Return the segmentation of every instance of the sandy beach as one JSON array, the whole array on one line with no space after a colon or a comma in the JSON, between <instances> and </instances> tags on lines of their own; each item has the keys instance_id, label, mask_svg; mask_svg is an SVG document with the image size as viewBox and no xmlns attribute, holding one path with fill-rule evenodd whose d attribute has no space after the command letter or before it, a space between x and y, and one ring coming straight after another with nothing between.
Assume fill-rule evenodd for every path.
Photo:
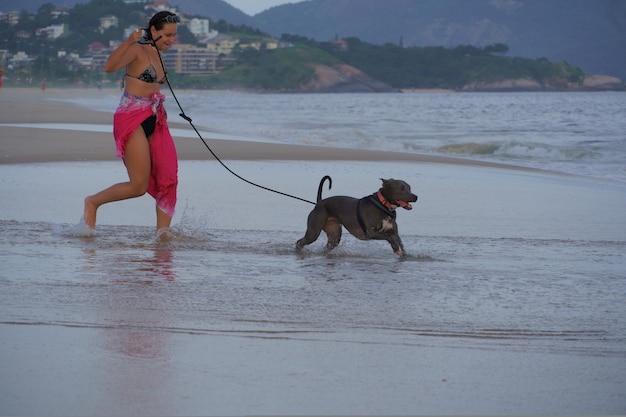
<instances>
[{"instance_id":1,"label":"sandy beach","mask_svg":"<svg viewBox=\"0 0 626 417\"><path fill-rule=\"evenodd\" d=\"M420 154L205 138L213 150L242 176L304 198L314 199L321 175L333 175L333 189L323 194L367 195L377 189L381 176L407 179L420 197L413 210L398 213L401 234L411 257L400 262L385 242L361 242L347 235L333 254L322 254L323 238L297 256L292 245L302 235L310 205L253 188L224 171L198 139L174 136L180 159L179 207L173 223L177 239L166 245L153 241L154 203L148 196L100 208L96 235L75 233L83 196L125 178L124 165L116 159L111 132L29 126L23 124L110 125L113 112L96 112L54 99L99 94L98 90L15 89L0 89L0 287L0 415L435 415L577 415L626 413L626 376L624 315L626 222L623 213L626 191L624 184L494 163ZM171 129L188 128L170 115Z\"/></svg>"},{"instance_id":2,"label":"sandy beach","mask_svg":"<svg viewBox=\"0 0 626 417\"><path fill-rule=\"evenodd\" d=\"M115 160L112 133L92 132L88 133L66 130L52 132L45 129L1 126L2 144L0 163L48 162L59 161ZM522 168L500 164L436 156L394 152L383 152L354 149L328 148L323 147L269 143L261 143L254 141L230 141L204 137L211 148L223 160L323 160L406 161L460 164L474 166L488 166L518 169ZM0 98L4 110L0 113L0 124L47 123L75 123L105 125L110 124L112 129L113 108L110 113L90 111L75 105L53 101L57 99L65 99L69 96L97 96L100 92L96 90L64 89L48 89L44 91L36 89L11 89L3 88ZM178 155L180 160L200 160L213 158L199 139L189 140L181 140L175 137ZM176 115L168 115L170 128L186 129L192 131L191 127Z\"/></svg>"}]
</instances>

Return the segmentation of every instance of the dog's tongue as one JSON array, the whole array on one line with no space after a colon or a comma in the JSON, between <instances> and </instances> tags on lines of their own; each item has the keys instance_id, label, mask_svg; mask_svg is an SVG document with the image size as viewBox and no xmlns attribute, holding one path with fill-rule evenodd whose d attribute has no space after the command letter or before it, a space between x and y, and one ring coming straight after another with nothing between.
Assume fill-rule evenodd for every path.
<instances>
[{"instance_id":1,"label":"dog's tongue","mask_svg":"<svg viewBox=\"0 0 626 417\"><path fill-rule=\"evenodd\" d=\"M399 206L407 210L411 210L412 209L412 205L411 204L404 201L401 201L399 200L395 202L397 202Z\"/></svg>"}]
</instances>

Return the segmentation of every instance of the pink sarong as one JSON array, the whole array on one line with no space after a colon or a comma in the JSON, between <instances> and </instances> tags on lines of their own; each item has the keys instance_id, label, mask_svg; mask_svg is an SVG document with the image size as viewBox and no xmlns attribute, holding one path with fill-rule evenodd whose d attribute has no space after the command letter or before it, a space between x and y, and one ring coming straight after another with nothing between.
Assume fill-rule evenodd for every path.
<instances>
[{"instance_id":1,"label":"pink sarong","mask_svg":"<svg viewBox=\"0 0 626 417\"><path fill-rule=\"evenodd\" d=\"M114 135L118 157L124 159L126 146L130 137L146 118L156 114L156 125L153 136L149 143L151 158L151 169L149 183L147 192L156 200L157 207L172 217L175 211L178 180L178 160L175 145L167 124L167 116L163 104L165 96L159 93L155 93L150 97L142 97L129 94L125 92L114 115Z\"/></svg>"}]
</instances>

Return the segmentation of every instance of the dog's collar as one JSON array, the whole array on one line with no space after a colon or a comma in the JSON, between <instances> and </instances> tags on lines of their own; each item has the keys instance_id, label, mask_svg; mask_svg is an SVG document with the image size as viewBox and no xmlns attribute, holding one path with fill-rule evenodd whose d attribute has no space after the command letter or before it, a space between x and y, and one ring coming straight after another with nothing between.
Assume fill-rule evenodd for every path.
<instances>
[{"instance_id":1,"label":"dog's collar","mask_svg":"<svg viewBox=\"0 0 626 417\"><path fill-rule=\"evenodd\" d=\"M392 205L391 203L387 201L380 190L375 194L378 203L379 203L388 210L388 211L393 212L397 206Z\"/></svg>"},{"instance_id":2,"label":"dog's collar","mask_svg":"<svg viewBox=\"0 0 626 417\"><path fill-rule=\"evenodd\" d=\"M389 203L382 195L383 194L379 191L363 199L368 199L377 208L385 214L395 219L397 214L394 206Z\"/></svg>"},{"instance_id":3,"label":"dog's collar","mask_svg":"<svg viewBox=\"0 0 626 417\"><path fill-rule=\"evenodd\" d=\"M378 192L360 199L356 209L357 220L363 232L367 237L367 229L363 220L361 216L360 211L361 204L364 200L368 200L378 209L395 220L396 216L395 208L383 197L381 192L379 190Z\"/></svg>"}]
</instances>

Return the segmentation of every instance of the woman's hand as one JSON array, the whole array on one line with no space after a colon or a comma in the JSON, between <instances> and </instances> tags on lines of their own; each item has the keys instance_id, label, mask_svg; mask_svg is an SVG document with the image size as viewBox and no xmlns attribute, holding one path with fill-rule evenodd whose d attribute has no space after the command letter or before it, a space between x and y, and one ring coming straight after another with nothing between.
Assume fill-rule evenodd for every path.
<instances>
[{"instance_id":1,"label":"woman's hand","mask_svg":"<svg viewBox=\"0 0 626 417\"><path fill-rule=\"evenodd\" d=\"M144 37L143 34L143 29L139 28L138 28L131 33L128 39L129 42L135 43L139 41Z\"/></svg>"}]
</instances>

